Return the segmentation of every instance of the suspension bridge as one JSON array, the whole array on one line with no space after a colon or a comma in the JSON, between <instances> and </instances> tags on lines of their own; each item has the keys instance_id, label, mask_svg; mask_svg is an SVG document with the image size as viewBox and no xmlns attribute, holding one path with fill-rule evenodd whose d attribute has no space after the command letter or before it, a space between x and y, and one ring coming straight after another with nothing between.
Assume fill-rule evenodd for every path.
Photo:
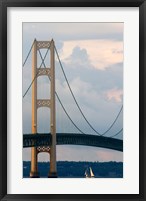
<instances>
[{"instance_id":1,"label":"suspension bridge","mask_svg":"<svg viewBox=\"0 0 146 201\"><path fill-rule=\"evenodd\" d=\"M23 133L23 147L26 148L31 147L31 168L30 177L38 177L39 175L37 167L38 160L37 155L42 152L46 152L50 154L50 168L49 177L57 177L56 158L56 145L81 145L99 147L111 149L123 152L123 140L115 138L123 132L123 128L114 133L110 136L107 136L118 120L123 110L123 106L122 105L111 125L102 133L97 130L86 117L77 100L74 94L67 77L65 72L58 52L53 39L50 41L37 41L35 38L23 64L23 67L25 67L27 61L32 51L32 80L23 95L23 100L25 98L31 88L32 88L32 128L31 133ZM82 129L74 120L69 113L62 101L60 96L56 90L55 85L55 56L56 56L71 96L78 111L86 124L90 129L90 133ZM37 124L37 110L41 107L48 107L50 110L50 132L38 133ZM50 99L38 99L37 86L38 88L37 79L40 76L47 76L48 80L50 84ZM58 132L58 123L56 123L56 116L58 109L58 107L56 111L56 102L62 110L62 112L65 115L73 129L70 131ZM50 53L49 67L47 67L45 61L49 51ZM41 48L46 50L44 58L41 52ZM41 62L38 68L38 54ZM63 122L64 127L68 127ZM62 119L62 113L61 117Z\"/></svg>"}]
</instances>

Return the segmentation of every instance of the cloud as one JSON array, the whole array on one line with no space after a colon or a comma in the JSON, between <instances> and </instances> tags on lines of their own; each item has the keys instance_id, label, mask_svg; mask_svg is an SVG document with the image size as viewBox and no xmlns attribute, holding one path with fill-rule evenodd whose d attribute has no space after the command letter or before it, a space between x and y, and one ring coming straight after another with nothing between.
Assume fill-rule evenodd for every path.
<instances>
[{"instance_id":1,"label":"cloud","mask_svg":"<svg viewBox=\"0 0 146 201\"><path fill-rule=\"evenodd\" d=\"M62 61L66 63L69 63L70 59L77 61L77 60L81 61L81 59L85 58L85 59L84 63L89 60L90 61L92 66L97 69L104 70L109 66L113 65L117 63L123 62L123 44L121 41L101 40L79 40L77 41L64 41L64 43L60 56ZM80 48L80 55L77 54L79 50ZM88 59L87 61L87 57L88 55ZM81 52L82 50L82 54Z\"/></svg>"},{"instance_id":2,"label":"cloud","mask_svg":"<svg viewBox=\"0 0 146 201\"><path fill-rule=\"evenodd\" d=\"M73 68L77 68L78 66L83 67L87 67L88 65L88 63L90 63L89 59L89 55L87 54L87 50L85 49L81 49L81 48L77 46L73 48L71 55L67 58L65 60L65 64L66 62L69 66L71 62L73 64L71 65ZM62 48L62 53L63 55L63 51L64 51Z\"/></svg>"},{"instance_id":3,"label":"cloud","mask_svg":"<svg viewBox=\"0 0 146 201\"><path fill-rule=\"evenodd\" d=\"M86 82L81 79L84 77L80 76L82 77L77 77L70 80L70 86L79 105L85 116L97 131L101 132L101 133L105 131L113 121L118 113L120 109L122 103L113 101L107 99L107 94L105 99L105 95L103 89L97 89L93 86L91 82ZM88 125L87 123L81 114L78 108L69 91L67 84L64 82L61 84L58 80L57 82L57 91L60 98L64 106L74 122L82 130L86 133L89 133L96 134ZM121 130L122 118L121 120L122 114L119 120L119 124L117 121L117 124L112 132L116 132L119 128L118 129L119 126ZM61 117L62 121L64 120L64 124L68 125L69 120L64 118L63 117L63 112ZM66 131L68 131L68 126L66 126ZM109 136L114 134L113 133L109 133ZM110 86L107 87L110 88Z\"/></svg>"},{"instance_id":4,"label":"cloud","mask_svg":"<svg viewBox=\"0 0 146 201\"><path fill-rule=\"evenodd\" d=\"M123 90L115 88L112 89L106 92L107 99L109 100L113 100L117 102L122 102L122 100Z\"/></svg>"}]
</instances>

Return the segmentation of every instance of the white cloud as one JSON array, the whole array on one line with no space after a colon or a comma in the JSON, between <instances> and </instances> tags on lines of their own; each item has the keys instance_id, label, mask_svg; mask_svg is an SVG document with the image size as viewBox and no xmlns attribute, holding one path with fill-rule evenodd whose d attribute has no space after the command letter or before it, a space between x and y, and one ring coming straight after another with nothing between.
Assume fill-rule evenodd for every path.
<instances>
[{"instance_id":1,"label":"white cloud","mask_svg":"<svg viewBox=\"0 0 146 201\"><path fill-rule=\"evenodd\" d=\"M115 100L117 102L122 102L122 100L123 90L115 88L112 89L106 92L106 96L109 101L111 100Z\"/></svg>"},{"instance_id":2,"label":"white cloud","mask_svg":"<svg viewBox=\"0 0 146 201\"><path fill-rule=\"evenodd\" d=\"M70 58L73 52L73 49L77 47L79 47L83 52L83 49L86 50L88 56L91 63L94 67L98 69L103 70L108 67L117 63L119 63L123 62L123 42L119 41L105 40L79 40L77 41L64 41L64 43L60 56L62 61L68 64L69 64Z\"/></svg>"}]
</instances>

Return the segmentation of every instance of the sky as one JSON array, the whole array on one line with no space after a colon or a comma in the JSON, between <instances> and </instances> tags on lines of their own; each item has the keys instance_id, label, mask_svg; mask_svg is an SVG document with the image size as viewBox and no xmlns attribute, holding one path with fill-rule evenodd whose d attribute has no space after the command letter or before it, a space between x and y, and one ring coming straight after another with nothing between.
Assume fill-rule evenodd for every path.
<instances>
[{"instance_id":1,"label":"sky","mask_svg":"<svg viewBox=\"0 0 146 201\"><path fill-rule=\"evenodd\" d=\"M34 40L41 41L49 41L53 38L57 50L65 73L73 93L78 103L86 118L95 129L97 131L102 134L110 127L118 114L123 104L123 23L23 23L23 61L24 61ZM117 151L95 147L60 145L57 148L57 160L82 161L123 161L123 153ZM82 116L73 99L60 67L57 57L55 55L55 79L56 91L70 117L75 123L84 133L97 135L88 125ZM56 112L57 132L72 132L77 133L79 132L72 124L66 116L61 107L57 99L56 100ZM23 99L23 133L31 133L31 88ZM43 108L38 108L38 133L46 133L50 132L50 124L49 126L50 118L49 109ZM32 52L23 68L23 95L32 81L32 69L31 65L32 61ZM50 86L48 77L42 76L37 79L38 83L38 98L50 98ZM123 128L123 112L121 112L115 124L105 136L111 137ZM23 149L23 160L30 160L30 148ZM48 154L41 153L38 157L40 161L48 161L49 158ZM46 68L50 65L49 51L45 61ZM122 132L115 138L123 139L123 134ZM40 67L41 61L39 54L38 55L38 67ZM41 52L44 58L46 50L42 48Z\"/></svg>"}]
</instances>

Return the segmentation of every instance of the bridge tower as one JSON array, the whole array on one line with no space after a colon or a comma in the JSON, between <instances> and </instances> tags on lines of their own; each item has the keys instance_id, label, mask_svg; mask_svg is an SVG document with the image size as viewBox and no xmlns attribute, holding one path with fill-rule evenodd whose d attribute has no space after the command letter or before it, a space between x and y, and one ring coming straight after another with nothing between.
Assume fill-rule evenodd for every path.
<instances>
[{"instance_id":1,"label":"bridge tower","mask_svg":"<svg viewBox=\"0 0 146 201\"><path fill-rule=\"evenodd\" d=\"M49 148L49 151L47 151L50 155L50 170L48 176L49 177L57 177L56 158L56 123L55 96L55 65L54 42L53 40L49 41L39 41L35 40L33 45L32 54L32 82L33 80L32 87L32 134L37 135L37 109L40 107L49 107L50 109L50 130L52 138L52 142ZM38 99L37 96L37 77L40 76L45 76L43 75L49 76L50 80L50 99ZM32 147L31 150L31 168L30 177L34 178L39 177L38 166L38 156L37 156L40 152L44 152L45 149L41 149L38 147ZM37 68L37 51L43 48L47 49L50 48L50 66L45 68Z\"/></svg>"}]
</instances>

